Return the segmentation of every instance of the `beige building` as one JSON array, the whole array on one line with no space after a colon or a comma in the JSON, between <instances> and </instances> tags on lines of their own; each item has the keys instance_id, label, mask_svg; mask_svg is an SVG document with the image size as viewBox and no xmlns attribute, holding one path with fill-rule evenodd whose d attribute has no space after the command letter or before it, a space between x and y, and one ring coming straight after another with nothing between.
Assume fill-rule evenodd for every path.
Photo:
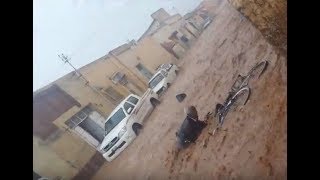
<instances>
[{"instance_id":1,"label":"beige building","mask_svg":"<svg viewBox=\"0 0 320 180\"><path fill-rule=\"evenodd\" d=\"M158 43L150 37L146 37L138 43L132 41L116 48L97 60L81 68L76 72L72 72L55 81L46 87L34 93L34 160L34 171L40 175L53 178L57 175L69 179L75 176L83 176L91 172L85 172L83 168L95 162L104 162L97 152L96 149L102 141L104 136L104 120L119 102L131 93L142 96L147 88L148 81L153 75L160 64L176 62L176 58L169 53ZM38 132L42 129L45 132ZM48 165L47 162L53 162Z\"/></svg>"},{"instance_id":2,"label":"beige building","mask_svg":"<svg viewBox=\"0 0 320 180\"><path fill-rule=\"evenodd\" d=\"M208 17L204 12L195 11L185 14L187 15L182 16L179 14L172 15L168 14L165 10L161 8L151 15L153 21L145 32L138 41L138 42L142 40L147 37L150 37L159 43L160 45L177 58L181 58L187 49L191 47L193 43L199 36L203 30L203 26L206 22Z\"/></svg>"},{"instance_id":3,"label":"beige building","mask_svg":"<svg viewBox=\"0 0 320 180\"><path fill-rule=\"evenodd\" d=\"M154 20L148 29L137 42L133 40L114 49L102 57L82 67L76 71L70 73L34 93L33 108L33 168L34 172L40 175L54 179L78 179L79 177L89 180L105 161L97 150L104 137L104 121L109 114L125 97L131 93L136 94L141 96L146 91L149 79L152 77L159 65L166 63L179 63L178 58L191 46L193 41L199 36L201 32L195 25L189 22L200 22L201 19L189 20L193 15L183 16L178 14L170 16L164 9L160 9L151 15Z\"/></svg>"}]
</instances>

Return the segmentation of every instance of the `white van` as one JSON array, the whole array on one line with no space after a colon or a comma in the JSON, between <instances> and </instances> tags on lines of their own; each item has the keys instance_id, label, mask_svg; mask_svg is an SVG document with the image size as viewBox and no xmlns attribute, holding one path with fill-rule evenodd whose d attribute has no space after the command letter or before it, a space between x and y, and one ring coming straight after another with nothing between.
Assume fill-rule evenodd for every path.
<instances>
[{"instance_id":1,"label":"white van","mask_svg":"<svg viewBox=\"0 0 320 180\"><path fill-rule=\"evenodd\" d=\"M118 156L136 137L139 133L139 131L142 127L143 122L151 113L157 104L159 104L158 96L149 88L142 98L136 95L131 94L124 99L111 113L105 122L105 137L100 146L98 150L100 151L105 159L110 162Z\"/></svg>"}]
</instances>

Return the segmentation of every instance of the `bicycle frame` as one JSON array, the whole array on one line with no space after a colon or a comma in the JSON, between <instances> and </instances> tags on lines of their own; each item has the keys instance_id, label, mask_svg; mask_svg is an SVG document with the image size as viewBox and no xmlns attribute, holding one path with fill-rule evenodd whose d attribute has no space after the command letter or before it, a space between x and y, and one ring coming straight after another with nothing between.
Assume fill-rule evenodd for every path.
<instances>
[{"instance_id":1,"label":"bicycle frame","mask_svg":"<svg viewBox=\"0 0 320 180\"><path fill-rule=\"evenodd\" d=\"M218 128L221 127L227 114L232 106L237 100L239 94L243 92L247 92L249 94L248 95L244 103L244 105L246 104L250 96L251 92L251 90L248 85L249 83L250 78L254 75L253 72L260 67L262 67L262 71L259 74L258 79L263 74L266 69L268 65L268 61L263 61L259 63L258 63L250 70L246 76L244 76L238 75L229 92L229 96L228 96L223 104L217 104L216 107L215 115L214 116L218 115L218 119L219 125L218 123Z\"/></svg>"},{"instance_id":2,"label":"bicycle frame","mask_svg":"<svg viewBox=\"0 0 320 180\"><path fill-rule=\"evenodd\" d=\"M218 116L219 124L223 124L225 117L229 111L232 106L233 106L237 99L238 95L242 92L246 91L248 94L244 103L244 105L246 104L250 96L251 92L250 88L248 86L244 86L246 87L243 87L236 92L235 93L229 100L225 101L225 103L223 104L221 109L217 111L219 112L217 114Z\"/></svg>"}]
</instances>

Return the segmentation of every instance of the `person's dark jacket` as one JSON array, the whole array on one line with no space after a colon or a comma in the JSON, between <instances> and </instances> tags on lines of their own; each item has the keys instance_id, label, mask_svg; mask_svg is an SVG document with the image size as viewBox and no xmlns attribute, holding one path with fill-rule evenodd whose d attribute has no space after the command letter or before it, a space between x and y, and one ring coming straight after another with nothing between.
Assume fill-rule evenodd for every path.
<instances>
[{"instance_id":1,"label":"person's dark jacket","mask_svg":"<svg viewBox=\"0 0 320 180\"><path fill-rule=\"evenodd\" d=\"M201 131L206 125L205 123L193 118L189 116L187 116L184 120L179 130L176 135L177 135L178 139L178 143L184 147L191 142L195 142L197 138Z\"/></svg>"}]
</instances>

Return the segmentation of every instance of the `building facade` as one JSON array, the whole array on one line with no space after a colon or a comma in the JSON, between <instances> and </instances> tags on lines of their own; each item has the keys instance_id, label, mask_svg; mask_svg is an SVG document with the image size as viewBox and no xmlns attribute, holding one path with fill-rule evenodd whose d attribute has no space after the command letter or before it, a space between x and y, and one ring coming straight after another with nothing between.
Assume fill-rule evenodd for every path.
<instances>
[{"instance_id":1,"label":"building facade","mask_svg":"<svg viewBox=\"0 0 320 180\"><path fill-rule=\"evenodd\" d=\"M112 50L102 57L60 78L54 82L34 93L33 104L33 169L36 174L53 179L76 179L81 178L89 179L99 168L105 161L101 155L97 150L104 137L104 121L113 109L128 95L132 93L142 96L148 87L148 82L161 64L168 63L178 64L184 53L200 35L203 22L201 18L196 18L194 14L190 14L183 16L176 14L171 16L164 9L160 9L152 14L153 21L148 29L137 42L133 40L118 47Z\"/></svg>"},{"instance_id":2,"label":"building facade","mask_svg":"<svg viewBox=\"0 0 320 180\"><path fill-rule=\"evenodd\" d=\"M169 15L165 10L161 8L152 14L153 21L145 32L138 41L145 39L146 37L150 37L159 43L161 46L178 59L180 59L187 50L191 47L193 43L199 36L204 29L205 23L210 20L209 16L205 12L197 10L190 12L183 16L179 14Z\"/></svg>"},{"instance_id":3,"label":"building facade","mask_svg":"<svg viewBox=\"0 0 320 180\"><path fill-rule=\"evenodd\" d=\"M95 162L99 162L104 161L96 150L104 138L104 121L111 111L128 95L132 93L142 96L147 88L149 79L153 76L158 66L164 63L175 63L176 58L169 53L150 37L147 37L138 43L132 41L116 48L97 60L74 71L60 78L46 87L41 89L34 93L34 147L34 171L42 176L53 178L58 174L62 177L69 179L82 173L81 177L92 173L92 170L85 173L84 167L89 166L96 167ZM52 163L46 164L48 161L52 161Z\"/></svg>"}]
</instances>

